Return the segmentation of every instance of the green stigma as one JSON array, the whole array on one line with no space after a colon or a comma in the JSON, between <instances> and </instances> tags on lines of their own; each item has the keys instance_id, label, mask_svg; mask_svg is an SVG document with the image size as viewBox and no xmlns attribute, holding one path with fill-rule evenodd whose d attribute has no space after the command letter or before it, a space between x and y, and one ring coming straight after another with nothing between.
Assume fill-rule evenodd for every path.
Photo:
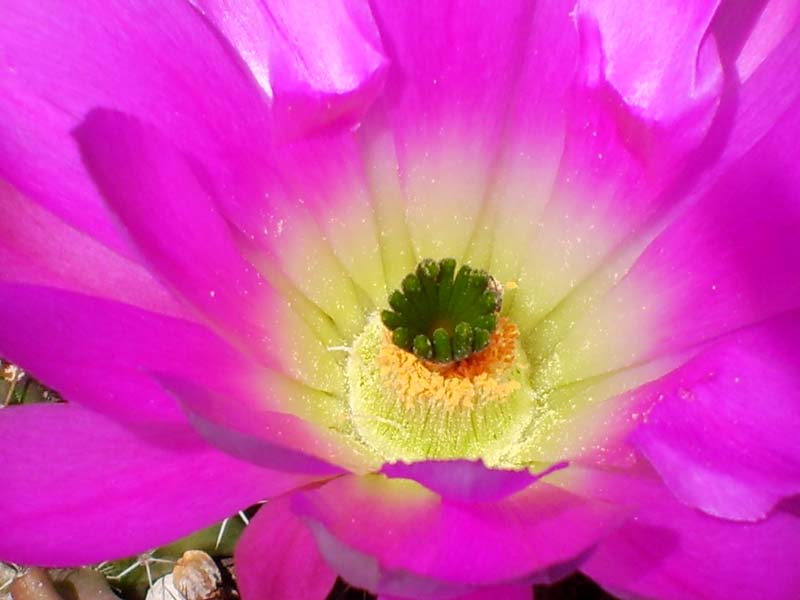
<instances>
[{"instance_id":1,"label":"green stigma","mask_svg":"<svg viewBox=\"0 0 800 600\"><path fill-rule=\"evenodd\" d=\"M502 298L502 291L498 283L486 272L463 265L456 271L456 259L446 258L439 261L425 259L418 264L414 272L407 275L402 281L401 288L391 293L388 300L391 310L382 310L381 321L392 333L393 344L423 359L439 363L448 363L462 360L486 348L496 327Z\"/></svg>"}]
</instances>

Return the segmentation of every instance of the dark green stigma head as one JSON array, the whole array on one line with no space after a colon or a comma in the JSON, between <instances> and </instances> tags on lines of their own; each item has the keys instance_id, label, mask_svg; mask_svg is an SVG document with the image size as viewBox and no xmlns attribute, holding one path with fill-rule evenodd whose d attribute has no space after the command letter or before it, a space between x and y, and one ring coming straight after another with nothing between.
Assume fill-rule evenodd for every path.
<instances>
[{"instance_id":1,"label":"dark green stigma head","mask_svg":"<svg viewBox=\"0 0 800 600\"><path fill-rule=\"evenodd\" d=\"M381 317L384 324L391 332L394 344L424 359L440 363L446 363L462 360L486 348L497 325L498 314L501 307L502 291L494 279L486 272L463 265L456 274L456 260L449 258L438 261L426 259L419 263L414 271L403 279L401 289L392 292L389 297L390 310L382 310Z\"/></svg>"}]
</instances>

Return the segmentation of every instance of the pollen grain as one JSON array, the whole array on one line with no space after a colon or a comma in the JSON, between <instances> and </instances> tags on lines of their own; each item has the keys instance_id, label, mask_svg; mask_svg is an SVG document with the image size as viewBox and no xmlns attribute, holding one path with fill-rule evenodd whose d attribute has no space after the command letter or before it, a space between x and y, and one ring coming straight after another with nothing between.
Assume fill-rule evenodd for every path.
<instances>
[{"instance_id":1,"label":"pollen grain","mask_svg":"<svg viewBox=\"0 0 800 600\"><path fill-rule=\"evenodd\" d=\"M520 383L509 376L515 363L516 342L519 335L519 328L507 318L502 317L492 335L490 343L484 350L465 359L448 365L440 365L423 360L393 344L389 332L385 332L384 339L378 358L381 378L409 410L422 405L434 404L448 411L474 408L478 403L501 402L521 388Z\"/></svg>"}]
</instances>

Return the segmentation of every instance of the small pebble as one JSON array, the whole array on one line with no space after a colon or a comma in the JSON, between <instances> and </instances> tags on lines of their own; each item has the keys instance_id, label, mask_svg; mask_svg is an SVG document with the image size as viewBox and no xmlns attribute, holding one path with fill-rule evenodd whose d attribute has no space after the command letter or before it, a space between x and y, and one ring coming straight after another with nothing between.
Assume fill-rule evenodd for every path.
<instances>
[{"instance_id":1,"label":"small pebble","mask_svg":"<svg viewBox=\"0 0 800 600\"><path fill-rule=\"evenodd\" d=\"M31 568L12 583L9 589L12 600L63 600L63 598L59 595L46 571L40 568Z\"/></svg>"},{"instance_id":2,"label":"small pebble","mask_svg":"<svg viewBox=\"0 0 800 600\"><path fill-rule=\"evenodd\" d=\"M99 572L90 568L83 568L55 571L51 571L50 575L63 596L68 599L81 600L120 600L119 596L113 593L105 577Z\"/></svg>"},{"instance_id":3,"label":"small pebble","mask_svg":"<svg viewBox=\"0 0 800 600\"><path fill-rule=\"evenodd\" d=\"M174 584L174 579L172 574L169 574L156 580L147 592L145 600L186 600L182 594L177 589Z\"/></svg>"},{"instance_id":4,"label":"small pebble","mask_svg":"<svg viewBox=\"0 0 800 600\"><path fill-rule=\"evenodd\" d=\"M175 587L187 600L218 600L221 596L220 585L222 580L220 571L213 559L205 552L194 550L189 550L178 560L173 572Z\"/></svg>"}]
</instances>

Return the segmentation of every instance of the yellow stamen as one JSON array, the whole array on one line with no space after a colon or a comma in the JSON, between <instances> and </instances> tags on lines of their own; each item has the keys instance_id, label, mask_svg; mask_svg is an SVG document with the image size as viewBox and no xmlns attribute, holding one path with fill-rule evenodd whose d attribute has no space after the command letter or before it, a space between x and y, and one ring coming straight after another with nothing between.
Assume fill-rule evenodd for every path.
<instances>
[{"instance_id":1,"label":"yellow stamen","mask_svg":"<svg viewBox=\"0 0 800 600\"><path fill-rule=\"evenodd\" d=\"M488 465L500 465L507 451L523 433L536 413L537 398L530 388L528 377L530 366L519 344L519 331L513 323L501 317L497 330L484 350L456 363L447 364L426 362L392 344L379 314L373 314L360 335L354 339L347 367L351 415L356 431L363 443L386 461L448 460L458 458L473 460L481 459Z\"/></svg>"},{"instance_id":2,"label":"yellow stamen","mask_svg":"<svg viewBox=\"0 0 800 600\"><path fill-rule=\"evenodd\" d=\"M393 344L387 331L378 358L381 377L383 381L409 409L422 404L434 404L451 411L457 408L471 409L479 402L501 402L520 389L520 382L507 376L514 366L516 343L519 333L518 327L504 316L492 336L490 343L486 349L463 360L446 366L437 365L420 359Z\"/></svg>"}]
</instances>

